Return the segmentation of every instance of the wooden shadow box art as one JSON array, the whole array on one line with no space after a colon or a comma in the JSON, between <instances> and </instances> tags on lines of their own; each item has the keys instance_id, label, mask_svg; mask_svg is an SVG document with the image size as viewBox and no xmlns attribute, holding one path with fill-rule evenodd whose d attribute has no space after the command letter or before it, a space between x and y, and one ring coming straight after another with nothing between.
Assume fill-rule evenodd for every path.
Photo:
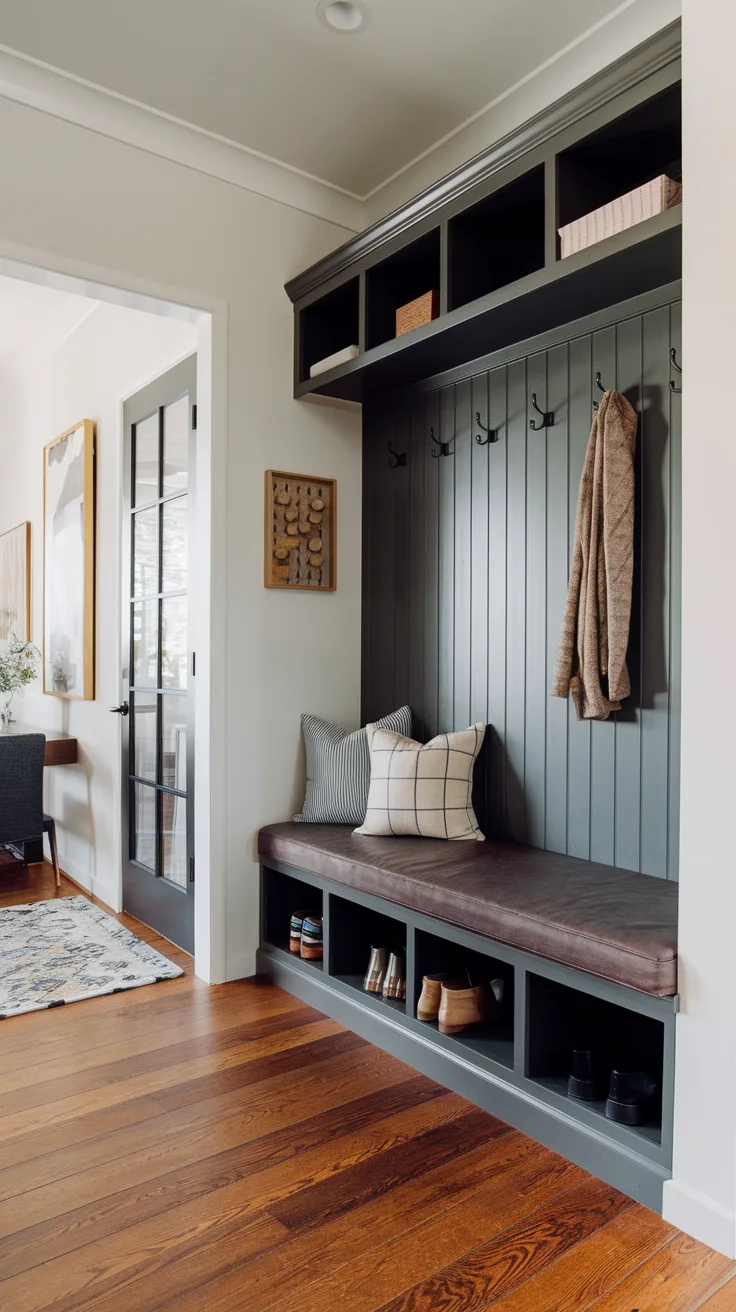
<instances>
[{"instance_id":1,"label":"wooden shadow box art","mask_svg":"<svg viewBox=\"0 0 736 1312\"><path fill-rule=\"evenodd\" d=\"M265 530L265 587L322 591L333 591L336 585L336 480L276 471L266 471Z\"/></svg>"}]
</instances>

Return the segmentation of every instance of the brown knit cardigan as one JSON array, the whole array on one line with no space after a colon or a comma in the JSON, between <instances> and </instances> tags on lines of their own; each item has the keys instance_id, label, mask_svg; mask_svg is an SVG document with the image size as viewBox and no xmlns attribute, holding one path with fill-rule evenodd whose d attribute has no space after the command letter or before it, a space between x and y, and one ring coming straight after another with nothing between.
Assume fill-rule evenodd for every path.
<instances>
[{"instance_id":1,"label":"brown knit cardigan","mask_svg":"<svg viewBox=\"0 0 736 1312\"><path fill-rule=\"evenodd\" d=\"M634 470L637 415L625 397L616 391L607 391L594 417L580 484L572 564L552 695L566 698L571 691L578 719L606 719L631 692L626 662L632 595L635 479Z\"/></svg>"}]
</instances>

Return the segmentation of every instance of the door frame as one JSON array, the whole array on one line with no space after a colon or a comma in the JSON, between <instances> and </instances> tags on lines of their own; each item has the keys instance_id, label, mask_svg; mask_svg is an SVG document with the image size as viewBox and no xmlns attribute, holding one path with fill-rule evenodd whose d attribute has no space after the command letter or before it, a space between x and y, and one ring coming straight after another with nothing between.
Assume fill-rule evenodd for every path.
<instances>
[{"instance_id":1,"label":"door frame","mask_svg":"<svg viewBox=\"0 0 736 1312\"><path fill-rule=\"evenodd\" d=\"M121 645L120 649L121 701L132 708L121 721L121 898L124 904L126 876L128 880L128 909L132 914L145 923L156 907L169 922L168 928L177 932L176 942L190 952L194 947L196 748L194 716L195 681L195 650L189 618L189 582L196 553L196 475L197 358L195 353L168 367L124 400L121 550ZM130 741L135 732L135 690L131 701L131 599L134 594L132 571L134 542L133 525L133 475L136 441L134 431L145 418L159 411L159 460L163 461L164 437L162 410L185 395L188 399L190 423L188 451L187 505L188 509L187 558L187 662L188 668L186 726L186 857L187 879L184 894L158 874L153 876L131 857L132 830ZM157 835L163 800L157 787L156 795ZM157 711L157 767L160 750L160 718ZM163 629L159 610L159 661ZM162 539L162 520L157 535L157 552ZM164 850L159 848L156 860L160 863ZM151 927L163 934L160 923ZM152 504L161 505L160 497Z\"/></svg>"},{"instance_id":2,"label":"door frame","mask_svg":"<svg viewBox=\"0 0 736 1312\"><path fill-rule=\"evenodd\" d=\"M197 325L198 483L196 530L202 549L197 554L191 588L193 617L192 640L198 653L194 708L197 749L195 756L195 974L207 983L221 983L227 979L225 878L226 708L225 685L226 595L226 508L228 405L228 301L191 289L141 278L127 270L105 268L45 250L0 239L0 273L9 277L170 318L184 319ZM119 738L114 766L113 815L117 904L111 909L120 910L122 903L121 757ZM120 624L122 585L121 550L122 513L119 509L117 571L118 604L116 612ZM117 461L119 481L122 477L123 397L120 402ZM120 650L119 630L114 649Z\"/></svg>"}]
</instances>

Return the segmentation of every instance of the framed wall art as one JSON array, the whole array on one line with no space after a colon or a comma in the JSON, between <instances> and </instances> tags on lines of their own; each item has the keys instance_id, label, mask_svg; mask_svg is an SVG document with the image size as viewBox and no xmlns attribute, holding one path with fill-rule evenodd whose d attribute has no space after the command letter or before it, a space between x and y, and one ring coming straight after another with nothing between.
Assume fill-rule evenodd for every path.
<instances>
[{"instance_id":1,"label":"framed wall art","mask_svg":"<svg viewBox=\"0 0 736 1312\"><path fill-rule=\"evenodd\" d=\"M332 479L268 470L266 474L265 525L265 587L321 591L333 591L336 587L336 481Z\"/></svg>"},{"instance_id":2,"label":"framed wall art","mask_svg":"<svg viewBox=\"0 0 736 1312\"><path fill-rule=\"evenodd\" d=\"M0 535L0 642L6 642L14 636L26 642L31 640L31 522L26 522Z\"/></svg>"},{"instance_id":3,"label":"framed wall art","mask_svg":"<svg viewBox=\"0 0 736 1312\"><path fill-rule=\"evenodd\" d=\"M43 676L44 692L74 699L93 700L95 692L95 438L93 421L84 419L44 447L44 603Z\"/></svg>"}]
</instances>

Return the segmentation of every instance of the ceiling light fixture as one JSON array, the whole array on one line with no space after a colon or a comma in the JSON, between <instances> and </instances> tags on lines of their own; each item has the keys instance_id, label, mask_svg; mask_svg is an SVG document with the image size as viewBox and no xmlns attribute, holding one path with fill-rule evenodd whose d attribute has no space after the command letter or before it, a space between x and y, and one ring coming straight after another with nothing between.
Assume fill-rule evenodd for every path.
<instances>
[{"instance_id":1,"label":"ceiling light fixture","mask_svg":"<svg viewBox=\"0 0 736 1312\"><path fill-rule=\"evenodd\" d=\"M320 0L317 9L317 16L320 22L331 31L340 34L350 35L364 29L369 21L369 11L363 0Z\"/></svg>"}]
</instances>

